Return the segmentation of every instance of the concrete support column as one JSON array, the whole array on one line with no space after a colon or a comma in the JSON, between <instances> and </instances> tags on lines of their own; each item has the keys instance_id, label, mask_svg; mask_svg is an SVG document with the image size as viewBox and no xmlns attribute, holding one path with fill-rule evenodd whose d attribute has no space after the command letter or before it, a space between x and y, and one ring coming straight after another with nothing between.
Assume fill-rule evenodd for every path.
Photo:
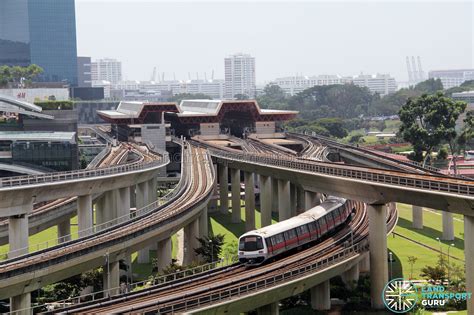
<instances>
[{"instance_id":1,"label":"concrete support column","mask_svg":"<svg viewBox=\"0 0 474 315\"><path fill-rule=\"evenodd\" d=\"M184 237L183 260L183 265L188 265L193 262L197 261L197 256L194 249L200 246L196 238L199 237L199 224L198 220L194 220L184 227Z\"/></svg>"},{"instance_id":2,"label":"concrete support column","mask_svg":"<svg viewBox=\"0 0 474 315\"><path fill-rule=\"evenodd\" d=\"M346 271L342 274L342 279L346 287L350 289L354 289L357 285L357 283L359 279L359 264L355 264L355 265Z\"/></svg>"},{"instance_id":3,"label":"concrete support column","mask_svg":"<svg viewBox=\"0 0 474 315\"><path fill-rule=\"evenodd\" d=\"M28 315L32 314L32 311L23 310L31 307L31 295L30 293L26 293L16 296L10 298L10 312L15 315ZM24 311L19 311L22 310Z\"/></svg>"},{"instance_id":4,"label":"concrete support column","mask_svg":"<svg viewBox=\"0 0 474 315\"><path fill-rule=\"evenodd\" d=\"M271 180L272 198L272 213L277 214L278 214L279 210L278 193L278 179L272 177Z\"/></svg>"},{"instance_id":5,"label":"concrete support column","mask_svg":"<svg viewBox=\"0 0 474 315\"><path fill-rule=\"evenodd\" d=\"M229 202L228 197L228 168L227 166L222 164L218 164L219 185L220 203L220 211L223 215L228 213L228 206Z\"/></svg>"},{"instance_id":6,"label":"concrete support column","mask_svg":"<svg viewBox=\"0 0 474 315\"><path fill-rule=\"evenodd\" d=\"M104 214L103 212L104 218L104 222L107 223L105 227L104 228L108 227L116 223L114 222L110 222L117 218L117 209L118 205L117 198L118 191L119 190L116 189L105 192L104 197Z\"/></svg>"},{"instance_id":7,"label":"concrete support column","mask_svg":"<svg viewBox=\"0 0 474 315\"><path fill-rule=\"evenodd\" d=\"M78 225L79 237L83 237L91 234L92 232L91 228L93 227L93 214L92 199L91 195L86 195L82 196L77 196L77 205Z\"/></svg>"},{"instance_id":8,"label":"concrete support column","mask_svg":"<svg viewBox=\"0 0 474 315\"><path fill-rule=\"evenodd\" d=\"M279 221L282 221L290 218L291 216L290 191L290 182L286 180L278 180L278 192L279 214Z\"/></svg>"},{"instance_id":9,"label":"concrete support column","mask_svg":"<svg viewBox=\"0 0 474 315\"><path fill-rule=\"evenodd\" d=\"M157 243L157 262L158 272L160 273L168 266L172 263L172 242L171 237L169 237Z\"/></svg>"},{"instance_id":10,"label":"concrete support column","mask_svg":"<svg viewBox=\"0 0 474 315\"><path fill-rule=\"evenodd\" d=\"M297 193L295 184L291 183L290 184L290 215L291 217L296 216L297 213L296 212L297 207L296 202L297 198L296 193Z\"/></svg>"},{"instance_id":11,"label":"concrete support column","mask_svg":"<svg viewBox=\"0 0 474 315\"><path fill-rule=\"evenodd\" d=\"M147 181L148 189L148 198L147 203L146 205L150 204L156 201L157 199L157 183L156 178L153 178Z\"/></svg>"},{"instance_id":12,"label":"concrete support column","mask_svg":"<svg viewBox=\"0 0 474 315\"><path fill-rule=\"evenodd\" d=\"M331 281L327 280L310 289L311 302L311 306L313 310L323 311L327 311L331 309L330 290L330 282Z\"/></svg>"},{"instance_id":13,"label":"concrete support column","mask_svg":"<svg viewBox=\"0 0 474 315\"><path fill-rule=\"evenodd\" d=\"M208 206L202 209L201 214L199 218L199 234L201 238L204 237L208 237L209 233L208 228Z\"/></svg>"},{"instance_id":14,"label":"concrete support column","mask_svg":"<svg viewBox=\"0 0 474 315\"><path fill-rule=\"evenodd\" d=\"M278 315L279 313L279 307L278 302L276 302L274 303L268 304L264 306L260 307L255 311L257 311L257 315Z\"/></svg>"},{"instance_id":15,"label":"concrete support column","mask_svg":"<svg viewBox=\"0 0 474 315\"><path fill-rule=\"evenodd\" d=\"M132 185L134 186L130 187L130 208L136 208L136 194L135 189L136 191L136 185Z\"/></svg>"},{"instance_id":16,"label":"concrete support column","mask_svg":"<svg viewBox=\"0 0 474 315\"><path fill-rule=\"evenodd\" d=\"M454 235L453 214L449 212L443 210L442 215L442 226L443 230L442 235L442 239L445 240L453 241L455 239Z\"/></svg>"},{"instance_id":17,"label":"concrete support column","mask_svg":"<svg viewBox=\"0 0 474 315\"><path fill-rule=\"evenodd\" d=\"M301 214L301 213L305 212L305 192L302 186L297 186L297 193L296 191L297 196L296 205L297 209L296 210L297 214Z\"/></svg>"},{"instance_id":18,"label":"concrete support column","mask_svg":"<svg viewBox=\"0 0 474 315\"><path fill-rule=\"evenodd\" d=\"M240 170L238 169L231 168L231 182L232 204L232 223L240 223L241 221L241 210L240 187Z\"/></svg>"},{"instance_id":19,"label":"concrete support column","mask_svg":"<svg viewBox=\"0 0 474 315\"><path fill-rule=\"evenodd\" d=\"M143 182L136 185L136 199L137 211L145 206L146 206L149 200L149 191L148 193L149 186L147 182ZM149 248L148 246L138 251L137 262L140 263L149 263L150 261L149 252Z\"/></svg>"},{"instance_id":20,"label":"concrete support column","mask_svg":"<svg viewBox=\"0 0 474 315\"><path fill-rule=\"evenodd\" d=\"M255 190L254 174L250 172L244 172L245 196L245 225L246 231L255 230Z\"/></svg>"},{"instance_id":21,"label":"concrete support column","mask_svg":"<svg viewBox=\"0 0 474 315\"><path fill-rule=\"evenodd\" d=\"M370 270L370 256L367 252L367 254L364 254L364 258L359 262L359 272L362 273L368 273Z\"/></svg>"},{"instance_id":22,"label":"concrete support column","mask_svg":"<svg viewBox=\"0 0 474 315\"><path fill-rule=\"evenodd\" d=\"M474 217L464 215L464 251L465 255L466 289L467 292L474 292ZM474 314L474 297L467 300L467 314Z\"/></svg>"},{"instance_id":23,"label":"concrete support column","mask_svg":"<svg viewBox=\"0 0 474 315\"><path fill-rule=\"evenodd\" d=\"M423 229L423 208L418 206L413 205L412 208L412 227L416 229Z\"/></svg>"},{"instance_id":24,"label":"concrete support column","mask_svg":"<svg viewBox=\"0 0 474 315\"><path fill-rule=\"evenodd\" d=\"M130 187L123 187L125 188L120 188L118 191L117 212L117 216L122 219L119 221L123 222L131 217L130 216L131 201L130 196Z\"/></svg>"},{"instance_id":25,"label":"concrete support column","mask_svg":"<svg viewBox=\"0 0 474 315\"><path fill-rule=\"evenodd\" d=\"M103 196L96 200L95 205L95 226L96 224L95 230L98 231L99 229L98 225L100 225L105 222L105 217L104 200L104 196L102 195Z\"/></svg>"},{"instance_id":26,"label":"concrete support column","mask_svg":"<svg viewBox=\"0 0 474 315\"><path fill-rule=\"evenodd\" d=\"M210 201L209 200L208 209L209 213L211 213L217 211L217 199L214 198L218 196L217 181L218 173L217 164L213 164L215 175L216 173L216 180L214 181L212 197Z\"/></svg>"},{"instance_id":27,"label":"concrete support column","mask_svg":"<svg viewBox=\"0 0 474 315\"><path fill-rule=\"evenodd\" d=\"M108 265L106 261L106 263L103 267L103 286L104 290L115 289L107 293L111 296L119 294L120 278L120 273L119 262L118 260L114 262L108 262Z\"/></svg>"},{"instance_id":28,"label":"concrete support column","mask_svg":"<svg viewBox=\"0 0 474 315\"><path fill-rule=\"evenodd\" d=\"M71 227L70 220L68 217L68 219L61 222L57 225L58 233L58 239L60 243L66 242L70 240L71 240Z\"/></svg>"},{"instance_id":29,"label":"concrete support column","mask_svg":"<svg viewBox=\"0 0 474 315\"><path fill-rule=\"evenodd\" d=\"M272 214L271 216L272 208L272 181L270 177L262 175L260 175L260 202L261 222L261 226L264 227L272 224L272 220Z\"/></svg>"},{"instance_id":30,"label":"concrete support column","mask_svg":"<svg viewBox=\"0 0 474 315\"><path fill-rule=\"evenodd\" d=\"M384 304L381 295L384 287L388 281L387 243L386 216L386 205L368 205L369 225L370 260L371 296L372 307L375 309L384 309Z\"/></svg>"},{"instance_id":31,"label":"concrete support column","mask_svg":"<svg viewBox=\"0 0 474 315\"><path fill-rule=\"evenodd\" d=\"M29 243L28 239L29 235L28 218L28 214L23 214L21 215L13 216L9 217L9 223L8 227L9 231L8 233L9 243L9 249L10 251L8 255L9 258L12 258L23 255L28 253L28 249Z\"/></svg>"},{"instance_id":32,"label":"concrete support column","mask_svg":"<svg viewBox=\"0 0 474 315\"><path fill-rule=\"evenodd\" d=\"M308 210L320 204L320 194L310 191L306 191L304 192L305 196L305 209Z\"/></svg>"}]
</instances>

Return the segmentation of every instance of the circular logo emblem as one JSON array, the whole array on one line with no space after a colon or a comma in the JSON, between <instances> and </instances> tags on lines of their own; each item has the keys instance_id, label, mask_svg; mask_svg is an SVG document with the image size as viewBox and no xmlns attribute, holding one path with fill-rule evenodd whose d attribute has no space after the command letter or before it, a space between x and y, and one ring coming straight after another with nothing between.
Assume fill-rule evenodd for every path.
<instances>
[{"instance_id":1,"label":"circular logo emblem","mask_svg":"<svg viewBox=\"0 0 474 315\"><path fill-rule=\"evenodd\" d=\"M382 299L386 307L391 311L395 313L404 313L409 311L414 308L418 299L417 290L415 285L410 281L405 280L401 278L397 278L392 280L388 282L384 289L382 293Z\"/></svg>"}]
</instances>

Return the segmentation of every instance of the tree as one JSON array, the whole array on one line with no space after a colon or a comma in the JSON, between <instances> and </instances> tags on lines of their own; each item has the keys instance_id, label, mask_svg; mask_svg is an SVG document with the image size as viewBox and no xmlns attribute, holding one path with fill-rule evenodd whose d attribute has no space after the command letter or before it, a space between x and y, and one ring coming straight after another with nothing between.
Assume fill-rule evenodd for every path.
<instances>
[{"instance_id":1,"label":"tree","mask_svg":"<svg viewBox=\"0 0 474 315\"><path fill-rule=\"evenodd\" d=\"M416 262L418 259L417 257L413 256L408 256L407 259L408 257L408 262L410 265L410 279L413 279L413 267Z\"/></svg>"},{"instance_id":2,"label":"tree","mask_svg":"<svg viewBox=\"0 0 474 315\"><path fill-rule=\"evenodd\" d=\"M199 255L203 258L205 262L209 263L212 262L217 261L222 250L222 246L224 242L224 235L220 234L216 234L218 235L207 237L205 236L201 238L197 238L198 242L201 243L199 247L195 249L195 253Z\"/></svg>"},{"instance_id":3,"label":"tree","mask_svg":"<svg viewBox=\"0 0 474 315\"><path fill-rule=\"evenodd\" d=\"M424 93L428 94L432 94L443 90L443 85L440 79L436 79L432 78L421 82L415 85L414 90Z\"/></svg>"},{"instance_id":4,"label":"tree","mask_svg":"<svg viewBox=\"0 0 474 315\"><path fill-rule=\"evenodd\" d=\"M347 130L343 128L343 122L341 119L337 118L324 118L317 120L317 124L329 131L330 135L337 138L343 138L347 136Z\"/></svg>"},{"instance_id":5,"label":"tree","mask_svg":"<svg viewBox=\"0 0 474 315\"><path fill-rule=\"evenodd\" d=\"M400 133L404 140L413 144L415 153L414 159L421 161L425 164L435 148L445 141L449 143L456 138L456 121L461 113L463 113L466 107L466 103L453 100L445 96L440 92L433 95L424 94L417 98L408 100L402 107L399 112L401 122Z\"/></svg>"},{"instance_id":6,"label":"tree","mask_svg":"<svg viewBox=\"0 0 474 315\"><path fill-rule=\"evenodd\" d=\"M275 84L267 84L264 89L262 95L257 97L257 102L261 108L283 109L288 106L286 96L284 90L279 86Z\"/></svg>"},{"instance_id":7,"label":"tree","mask_svg":"<svg viewBox=\"0 0 474 315\"><path fill-rule=\"evenodd\" d=\"M234 98L237 100L248 100L249 98L249 96L245 94L238 94L234 95Z\"/></svg>"},{"instance_id":8,"label":"tree","mask_svg":"<svg viewBox=\"0 0 474 315\"><path fill-rule=\"evenodd\" d=\"M446 269L441 266L438 265L433 267L431 266L425 266L425 267L421 269L421 276L426 278L435 282L440 281L446 278Z\"/></svg>"}]
</instances>

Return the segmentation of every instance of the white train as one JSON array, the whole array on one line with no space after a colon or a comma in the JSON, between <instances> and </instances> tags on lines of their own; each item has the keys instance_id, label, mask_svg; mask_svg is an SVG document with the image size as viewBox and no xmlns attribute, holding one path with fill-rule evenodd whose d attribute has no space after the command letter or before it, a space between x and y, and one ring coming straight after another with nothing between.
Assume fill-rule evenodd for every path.
<instances>
[{"instance_id":1,"label":"white train","mask_svg":"<svg viewBox=\"0 0 474 315\"><path fill-rule=\"evenodd\" d=\"M239 249L238 254L239 262L248 265L257 265L261 264L267 260L294 248L320 239L334 230L348 219L353 211L355 206L355 202L344 198L332 197L328 197L323 203L297 216L257 230L250 231L242 235L239 239Z\"/></svg>"}]
</instances>

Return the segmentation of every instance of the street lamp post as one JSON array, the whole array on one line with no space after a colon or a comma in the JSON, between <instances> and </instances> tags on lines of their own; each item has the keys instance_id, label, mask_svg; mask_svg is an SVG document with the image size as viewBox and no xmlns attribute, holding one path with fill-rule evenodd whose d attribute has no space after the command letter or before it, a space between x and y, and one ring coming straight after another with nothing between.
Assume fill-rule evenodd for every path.
<instances>
[{"instance_id":1,"label":"street lamp post","mask_svg":"<svg viewBox=\"0 0 474 315\"><path fill-rule=\"evenodd\" d=\"M393 258L393 253L391 252L389 252L390 268L390 280L392 279L393 265L392 266Z\"/></svg>"},{"instance_id":2,"label":"street lamp post","mask_svg":"<svg viewBox=\"0 0 474 315\"><path fill-rule=\"evenodd\" d=\"M448 257L446 258L448 258L447 262L448 274L448 285L450 282L450 249L452 246L453 248L455 244L453 243L451 243L449 247L448 245L448 255L447 253Z\"/></svg>"},{"instance_id":3,"label":"street lamp post","mask_svg":"<svg viewBox=\"0 0 474 315\"><path fill-rule=\"evenodd\" d=\"M209 241L211 252L211 264L213 261L213 248L212 239L209 239Z\"/></svg>"},{"instance_id":4,"label":"street lamp post","mask_svg":"<svg viewBox=\"0 0 474 315\"><path fill-rule=\"evenodd\" d=\"M439 244L441 256L443 255L442 247L440 238L439 237L435 238L437 239Z\"/></svg>"}]
</instances>

